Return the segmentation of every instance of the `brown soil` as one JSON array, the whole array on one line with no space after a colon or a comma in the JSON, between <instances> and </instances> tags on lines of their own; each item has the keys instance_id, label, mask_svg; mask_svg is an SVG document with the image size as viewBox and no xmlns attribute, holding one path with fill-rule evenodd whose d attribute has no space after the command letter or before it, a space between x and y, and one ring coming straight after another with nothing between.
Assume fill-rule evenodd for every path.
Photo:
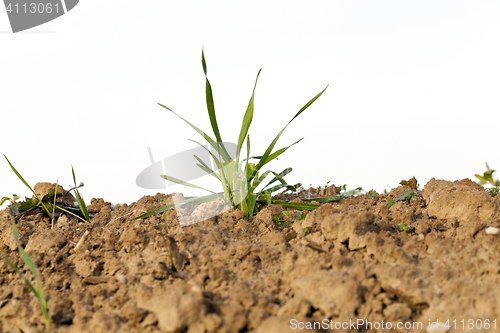
<instances>
[{"instance_id":1,"label":"brown soil","mask_svg":"<svg viewBox=\"0 0 500 333\"><path fill-rule=\"evenodd\" d=\"M390 193L372 197L362 195L324 204L312 212L305 212L305 220L292 222L295 216L292 209L288 218L276 224L272 217L286 209L278 205L262 206L258 214L247 222L240 211L232 211L187 227L180 227L175 210L144 219L131 220L144 212L165 204L156 200L161 195L144 197L137 202L114 209L102 199L93 199L88 209L96 216L87 225L65 215L59 216L52 231L48 218L41 214L22 217L17 222L21 242L38 268L55 332L296 332L299 324L328 323L332 328L303 329L309 332L447 332L442 324L450 319L450 332L495 332L500 324L500 238L485 232L487 227L500 227L500 195L492 199L479 185L468 179L452 182L432 179L414 198L398 201L389 209L386 203L410 187L401 185ZM2 262L0 266L0 316L18 332L44 332L44 326L38 302L20 278L9 266ZM18 265L27 276L31 276L20 257L13 239L11 223L6 209L0 212L0 254ZM362 319L386 328L347 327L346 323ZM409 324L423 323L414 329L387 329L389 324L396 328L398 322ZM166 220L169 238L163 238L160 231ZM398 231L400 222L415 228L410 231ZM428 323L439 320L439 329L428 328ZM474 328L482 323L483 329L466 329L474 319ZM87 230L87 235L80 247L74 248ZM306 191L287 199L304 198ZM8 329L0 322L2 333ZM172 269L172 259L178 271ZM491 326L485 330L487 319Z\"/></svg>"}]
</instances>

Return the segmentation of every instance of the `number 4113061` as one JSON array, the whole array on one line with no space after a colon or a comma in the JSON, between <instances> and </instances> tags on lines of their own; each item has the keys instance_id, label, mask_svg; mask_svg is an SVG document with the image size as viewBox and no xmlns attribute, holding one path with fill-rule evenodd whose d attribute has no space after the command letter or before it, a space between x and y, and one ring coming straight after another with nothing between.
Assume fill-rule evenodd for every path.
<instances>
[{"instance_id":1,"label":"number 4113061","mask_svg":"<svg viewBox=\"0 0 500 333\"><path fill-rule=\"evenodd\" d=\"M17 3L13 5L9 3L6 10L9 14L13 12L17 14L20 13L29 13L33 14L38 13L46 13L50 14L51 12L59 13L59 3L54 4L48 3L47 4L41 3L27 3L21 4Z\"/></svg>"},{"instance_id":2,"label":"number 4113061","mask_svg":"<svg viewBox=\"0 0 500 333\"><path fill-rule=\"evenodd\" d=\"M497 328L497 324L496 319L492 321L488 319L483 320L479 319L475 320L471 319L467 320L462 319L462 320L457 322L457 320L456 319L450 322L449 318L444 324L444 327L451 329L449 328L457 329L458 326L459 330L461 325L463 330L464 329L488 329L492 328L495 329Z\"/></svg>"}]
</instances>

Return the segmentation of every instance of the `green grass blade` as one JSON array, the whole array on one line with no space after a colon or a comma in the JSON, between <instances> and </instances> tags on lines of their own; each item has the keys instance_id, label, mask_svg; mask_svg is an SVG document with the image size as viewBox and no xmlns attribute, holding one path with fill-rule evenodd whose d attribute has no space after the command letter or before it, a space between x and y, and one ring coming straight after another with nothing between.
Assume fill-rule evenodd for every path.
<instances>
[{"instance_id":1,"label":"green grass blade","mask_svg":"<svg viewBox=\"0 0 500 333\"><path fill-rule=\"evenodd\" d=\"M89 221L85 219L85 215L84 217L82 217L68 210L63 208L56 205L54 206L53 207L54 211L61 211L74 216L79 219L83 221L84 222L86 222ZM81 212L81 209L80 210ZM83 215L83 212L82 213Z\"/></svg>"},{"instance_id":2,"label":"green grass blade","mask_svg":"<svg viewBox=\"0 0 500 333\"><path fill-rule=\"evenodd\" d=\"M223 163L209 150L198 142L194 140L190 139L190 141L192 141L196 143L205 149L212 157L218 168L220 176L220 180L223 188L224 194L225 199L229 198L232 202L233 201L232 192L230 185L230 181L227 174L225 173L225 169Z\"/></svg>"},{"instance_id":3,"label":"green grass blade","mask_svg":"<svg viewBox=\"0 0 500 333\"><path fill-rule=\"evenodd\" d=\"M260 69L257 75L254 86L252 94L248 104L247 109L244 116L237 144L237 154L236 154L238 157L245 138L246 137L253 118L254 106L254 99L255 91L257 83L261 70L262 69Z\"/></svg>"},{"instance_id":4,"label":"green grass blade","mask_svg":"<svg viewBox=\"0 0 500 333\"><path fill-rule=\"evenodd\" d=\"M211 169L205 166L198 163L196 165L204 171L209 175L213 176L215 178L220 181L222 181L221 180L218 174L216 173Z\"/></svg>"},{"instance_id":5,"label":"green grass blade","mask_svg":"<svg viewBox=\"0 0 500 333\"><path fill-rule=\"evenodd\" d=\"M4 155L4 156L11 168L17 176L31 191L39 200L40 202L40 200L33 189L31 187L24 179L15 168L11 163L9 159Z\"/></svg>"},{"instance_id":6,"label":"green grass blade","mask_svg":"<svg viewBox=\"0 0 500 333\"><path fill-rule=\"evenodd\" d=\"M182 117L166 106L159 103L157 104L159 105L173 113L189 125L203 137L214 149L219 150L220 150L218 143L216 142L209 136L193 124L188 121ZM229 154L225 151L225 147L222 152L224 160L229 161L232 159Z\"/></svg>"},{"instance_id":7,"label":"green grass blade","mask_svg":"<svg viewBox=\"0 0 500 333\"><path fill-rule=\"evenodd\" d=\"M37 289L33 287L33 285L25 278L23 274L16 265L6 258L4 258L5 262L13 269L15 270L17 274L21 277L30 291L36 296L37 296Z\"/></svg>"},{"instance_id":8,"label":"green grass blade","mask_svg":"<svg viewBox=\"0 0 500 333\"><path fill-rule=\"evenodd\" d=\"M162 206L152 210L135 218L133 218L134 220L137 219L144 218L161 213L175 207L175 204L169 204L171 205Z\"/></svg>"},{"instance_id":9,"label":"green grass blade","mask_svg":"<svg viewBox=\"0 0 500 333\"><path fill-rule=\"evenodd\" d=\"M245 164L245 176L247 181L248 179L251 174L249 176L247 173L249 161L250 145L250 135L247 135L247 154ZM252 172L253 174L253 171Z\"/></svg>"},{"instance_id":10,"label":"green grass blade","mask_svg":"<svg viewBox=\"0 0 500 333\"><path fill-rule=\"evenodd\" d=\"M259 191L258 195L266 194L264 193L268 191L271 193L275 192L285 187L290 186L287 184L279 184L270 188L260 191Z\"/></svg>"},{"instance_id":11,"label":"green grass blade","mask_svg":"<svg viewBox=\"0 0 500 333\"><path fill-rule=\"evenodd\" d=\"M255 206L256 198L256 194L254 193L249 193L247 196L246 203L248 211L248 215L246 211L245 213L247 218L253 216L253 214Z\"/></svg>"},{"instance_id":12,"label":"green grass blade","mask_svg":"<svg viewBox=\"0 0 500 333\"><path fill-rule=\"evenodd\" d=\"M87 221L91 220L90 219L89 213L88 213L85 202L83 198L79 192L78 189L75 188L75 194L79 207L83 214L86 220ZM76 187L77 187L75 173L72 165L72 174L75 186Z\"/></svg>"},{"instance_id":13,"label":"green grass blade","mask_svg":"<svg viewBox=\"0 0 500 333\"><path fill-rule=\"evenodd\" d=\"M300 200L305 201L309 202L311 201L324 202L334 202L339 201L347 197L344 195L339 195L337 196L330 196L322 197L307 199L302 199Z\"/></svg>"},{"instance_id":14,"label":"green grass blade","mask_svg":"<svg viewBox=\"0 0 500 333\"><path fill-rule=\"evenodd\" d=\"M278 174L282 177L288 174L292 171L292 168L286 168L280 173ZM275 176L264 188L264 189L266 188L275 182L279 180L278 177Z\"/></svg>"},{"instance_id":15,"label":"green grass blade","mask_svg":"<svg viewBox=\"0 0 500 333\"><path fill-rule=\"evenodd\" d=\"M281 174L277 174L276 172L271 171L275 176L281 183L280 187L278 188L287 187L287 189L293 192L296 192L296 190L294 186L288 185L284 179L282 178ZM290 172L291 172L291 168L288 168L281 172L286 174ZM277 190L273 190L273 192L275 191Z\"/></svg>"},{"instance_id":16,"label":"green grass blade","mask_svg":"<svg viewBox=\"0 0 500 333\"><path fill-rule=\"evenodd\" d=\"M0 200L0 206L2 205L7 201L12 200L11 198L7 197L2 197Z\"/></svg>"},{"instance_id":17,"label":"green grass blade","mask_svg":"<svg viewBox=\"0 0 500 333\"><path fill-rule=\"evenodd\" d=\"M18 231L15 222L14 218L11 218L13 229L13 233L14 239L18 247L19 252L23 261L35 277L37 282L37 288L35 289L27 279L23 277L27 285L34 294L38 298L42 313L44 319L47 332L50 332L50 320L48 316L46 300L45 300L41 286L41 281L36 268L31 258L28 254L22 247L19 242L18 235ZM16 265L16 267L19 274L20 272Z\"/></svg>"},{"instance_id":18,"label":"green grass blade","mask_svg":"<svg viewBox=\"0 0 500 333\"><path fill-rule=\"evenodd\" d=\"M302 138L300 139L294 143L286 147L280 149L270 155L269 155L267 159L263 165L264 165L270 162L282 154L288 149L292 146L296 144L302 140L304 138Z\"/></svg>"},{"instance_id":19,"label":"green grass blade","mask_svg":"<svg viewBox=\"0 0 500 333\"><path fill-rule=\"evenodd\" d=\"M211 126L217 142L222 143L222 139L219 130L216 117L212 88L207 76L207 69L206 62L203 49L202 50L202 65L206 80L206 100L207 108L210 120ZM224 151L225 157L229 155L225 149L224 145L221 145Z\"/></svg>"},{"instance_id":20,"label":"green grass blade","mask_svg":"<svg viewBox=\"0 0 500 333\"><path fill-rule=\"evenodd\" d=\"M211 126L213 130L215 137L216 138L218 142L222 142L222 139L219 131L217 122L216 117L214 103L212 90L211 85L207 77L206 80L206 100L207 108L210 120Z\"/></svg>"},{"instance_id":21,"label":"green grass blade","mask_svg":"<svg viewBox=\"0 0 500 333\"><path fill-rule=\"evenodd\" d=\"M207 68L205 59L204 54L204 50L202 47L202 62L203 70L206 77L207 74Z\"/></svg>"},{"instance_id":22,"label":"green grass blade","mask_svg":"<svg viewBox=\"0 0 500 333\"><path fill-rule=\"evenodd\" d=\"M293 203L286 201L275 200L271 200L271 204L276 204L295 209L300 210L313 210L319 207L320 207L320 205L301 203ZM267 204L266 200L259 199L257 202L263 204Z\"/></svg>"},{"instance_id":23,"label":"green grass blade","mask_svg":"<svg viewBox=\"0 0 500 333\"><path fill-rule=\"evenodd\" d=\"M211 175L220 181L221 181L221 179L219 175L208 166L199 158L195 155L192 155L201 163L197 165L208 174ZM210 153L207 148L194 140L190 140L198 144L202 147L204 148ZM216 158L214 157L213 157L214 159Z\"/></svg>"},{"instance_id":24,"label":"green grass blade","mask_svg":"<svg viewBox=\"0 0 500 333\"><path fill-rule=\"evenodd\" d=\"M161 177L169 181L172 181L181 185L182 185L194 188L205 190L212 193L216 193L214 192L199 186L189 183L171 176L163 175L161 175Z\"/></svg>"},{"instance_id":25,"label":"green grass blade","mask_svg":"<svg viewBox=\"0 0 500 333\"><path fill-rule=\"evenodd\" d=\"M192 198L168 205L159 207L139 216L135 218L132 220L144 218L161 213L170 209L174 207L178 207L191 203L204 203L214 201L219 198L221 197L221 195L216 193L217 194L212 194L205 196Z\"/></svg>"},{"instance_id":26,"label":"green grass blade","mask_svg":"<svg viewBox=\"0 0 500 333\"><path fill-rule=\"evenodd\" d=\"M255 177L252 184L252 190L255 190L260 184L268 175L271 171L267 170L269 171L264 172L260 177Z\"/></svg>"},{"instance_id":27,"label":"green grass blade","mask_svg":"<svg viewBox=\"0 0 500 333\"><path fill-rule=\"evenodd\" d=\"M47 212L51 219L53 219L53 215L51 213L40 199L35 192L31 187L24 179L14 167L5 155L4 156L5 158L9 164L11 168L18 177L31 191L38 200L41 203L45 210Z\"/></svg>"},{"instance_id":28,"label":"green grass blade","mask_svg":"<svg viewBox=\"0 0 500 333\"><path fill-rule=\"evenodd\" d=\"M269 146L262 157L256 168L258 170L264 165L268 162L268 158L275 145L282 134L289 124L296 118L304 111L315 101L321 96L328 87L327 85L327 87L314 97L299 110L295 115L288 123L278 134Z\"/></svg>"}]
</instances>

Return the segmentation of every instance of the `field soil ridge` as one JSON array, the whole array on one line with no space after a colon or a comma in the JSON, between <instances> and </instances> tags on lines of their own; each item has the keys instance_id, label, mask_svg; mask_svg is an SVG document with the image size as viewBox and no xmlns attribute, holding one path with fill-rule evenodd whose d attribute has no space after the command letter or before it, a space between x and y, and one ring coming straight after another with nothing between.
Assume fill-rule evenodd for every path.
<instances>
[{"instance_id":1,"label":"field soil ridge","mask_svg":"<svg viewBox=\"0 0 500 333\"><path fill-rule=\"evenodd\" d=\"M493 332L493 320L500 327L500 236L486 230L500 227L500 194L492 198L481 186L469 179L450 181L431 179L422 190L402 185L385 194L375 196L359 195L328 203L318 203L319 207L312 211L303 211L304 219L294 210L278 205L258 205L259 213L245 221L243 211L232 209L219 215L186 227L180 225L175 209L143 219L132 219L144 213L183 197L179 193L164 201L157 200L163 195L145 196L135 203L114 208L109 202L95 197L87 207L94 218L87 224L65 214L58 214L53 229L47 215L41 213L17 218L20 242L34 261L40 275L54 332L299 332L463 332L462 326L441 327L447 321L474 320L474 329L467 332ZM15 271L2 261L0 265L0 316L17 332L44 332L43 320L38 302ZM0 212L0 255L18 265L27 277L31 274L22 261L13 238L8 208ZM304 192L275 198L302 202L302 198L321 195L318 190L311 188ZM338 328L340 324L358 319L372 322L372 326ZM441 325L439 330L428 328L428 323L438 321ZM298 328L298 323L316 325L314 329ZM322 193L335 194L334 185ZM8 332L6 325L0 321L0 331ZM488 320L491 326L488 330L483 324ZM413 195L400 199L411 190ZM85 239L76 247L86 232Z\"/></svg>"}]
</instances>

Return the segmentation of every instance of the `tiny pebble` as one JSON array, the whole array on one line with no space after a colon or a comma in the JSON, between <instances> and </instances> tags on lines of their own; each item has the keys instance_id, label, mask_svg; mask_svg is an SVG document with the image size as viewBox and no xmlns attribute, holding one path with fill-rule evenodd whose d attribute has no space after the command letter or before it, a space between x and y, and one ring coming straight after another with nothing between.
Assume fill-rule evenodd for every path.
<instances>
[{"instance_id":1,"label":"tiny pebble","mask_svg":"<svg viewBox=\"0 0 500 333\"><path fill-rule=\"evenodd\" d=\"M499 233L499 229L494 227L488 227L486 230L486 234L497 235Z\"/></svg>"},{"instance_id":2,"label":"tiny pebble","mask_svg":"<svg viewBox=\"0 0 500 333\"><path fill-rule=\"evenodd\" d=\"M418 236L419 240L424 240L425 237L424 234L419 234Z\"/></svg>"},{"instance_id":3,"label":"tiny pebble","mask_svg":"<svg viewBox=\"0 0 500 333\"><path fill-rule=\"evenodd\" d=\"M127 282L127 278L123 275L119 275L117 278L118 281L124 284L128 283Z\"/></svg>"}]
</instances>

